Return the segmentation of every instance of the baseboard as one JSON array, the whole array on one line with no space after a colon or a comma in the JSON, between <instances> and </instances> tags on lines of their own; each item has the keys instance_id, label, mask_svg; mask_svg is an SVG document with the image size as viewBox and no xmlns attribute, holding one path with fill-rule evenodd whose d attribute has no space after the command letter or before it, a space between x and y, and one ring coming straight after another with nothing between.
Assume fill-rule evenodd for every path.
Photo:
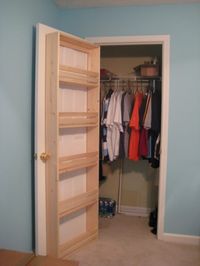
<instances>
[{"instance_id":1,"label":"baseboard","mask_svg":"<svg viewBox=\"0 0 200 266\"><path fill-rule=\"evenodd\" d=\"M159 240L161 240L174 243L182 244L195 245L199 246L200 244L200 236L185 235L177 234L165 233L160 236L159 235Z\"/></svg>"},{"instance_id":2,"label":"baseboard","mask_svg":"<svg viewBox=\"0 0 200 266\"><path fill-rule=\"evenodd\" d=\"M121 205L120 207L120 211L119 209L118 212L123 214L133 216L144 217L148 217L151 210L150 208L139 207L135 207L123 205ZM118 210L118 205L117 208Z\"/></svg>"}]
</instances>

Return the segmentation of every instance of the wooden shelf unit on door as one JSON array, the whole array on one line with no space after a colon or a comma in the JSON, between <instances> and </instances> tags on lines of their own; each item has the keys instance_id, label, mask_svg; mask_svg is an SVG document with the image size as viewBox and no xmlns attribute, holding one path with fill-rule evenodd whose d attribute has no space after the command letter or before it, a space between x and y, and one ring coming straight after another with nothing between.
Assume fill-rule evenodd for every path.
<instances>
[{"instance_id":1,"label":"wooden shelf unit on door","mask_svg":"<svg viewBox=\"0 0 200 266\"><path fill-rule=\"evenodd\" d=\"M67 128L84 127L91 127L98 126L98 113L96 112L90 113L92 112L61 112L63 113L59 113L59 127L62 128Z\"/></svg>"},{"instance_id":2,"label":"wooden shelf unit on door","mask_svg":"<svg viewBox=\"0 0 200 266\"><path fill-rule=\"evenodd\" d=\"M59 69L59 76L60 84L64 86L67 85L78 85L85 86L88 88L93 88L98 86L98 73L96 72L88 71L77 68L65 66L61 65Z\"/></svg>"},{"instance_id":3,"label":"wooden shelf unit on door","mask_svg":"<svg viewBox=\"0 0 200 266\"><path fill-rule=\"evenodd\" d=\"M69 156L67 156L59 158L59 173L62 174L68 172L77 170L88 167L96 165L98 161L98 152L89 152L91 153L86 153Z\"/></svg>"},{"instance_id":4,"label":"wooden shelf unit on door","mask_svg":"<svg viewBox=\"0 0 200 266\"><path fill-rule=\"evenodd\" d=\"M47 35L46 40L46 152L50 154L50 158L46 163L47 223L47 254L56 257L62 257L67 255L89 241L97 237L98 231L98 195L99 179L98 175L99 159L99 96L99 84L100 52L98 47L79 38L66 34L55 32ZM66 155L60 154L59 142L61 131L68 132L68 130L79 130L79 128L83 128L86 135L84 146L85 146L85 152L75 154L68 151ZM85 220L83 221L85 230L61 243L60 225L63 218L70 219L68 215L75 214L81 210L85 211ZM62 183L63 179L68 178L63 175L73 172L74 176L82 168L85 172L85 190L76 195L66 195L66 199L60 199L60 192L59 188ZM77 106L77 110L68 110L66 102L66 110L62 110L60 96L60 90L70 90L78 94L80 89L86 91L86 107L84 111L80 110L80 106ZM82 52L87 58L84 68L68 64L63 64L60 49L67 49L77 53L77 58Z\"/></svg>"}]
</instances>

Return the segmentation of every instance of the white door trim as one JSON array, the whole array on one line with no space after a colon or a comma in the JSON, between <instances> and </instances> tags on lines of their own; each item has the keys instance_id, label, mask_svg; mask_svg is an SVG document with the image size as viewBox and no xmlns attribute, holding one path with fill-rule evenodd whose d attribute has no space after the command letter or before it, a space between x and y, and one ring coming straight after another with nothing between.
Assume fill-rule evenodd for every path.
<instances>
[{"instance_id":1,"label":"white door trim","mask_svg":"<svg viewBox=\"0 0 200 266\"><path fill-rule=\"evenodd\" d=\"M159 185L159 193L158 216L158 231L157 235L158 239L163 239L164 233L164 224L165 210L166 188L167 164L167 159L168 137L168 127L169 105L169 85L170 63L170 35L154 35L152 36L125 36L103 37L90 37L86 38L89 42L95 43L101 46L120 45L127 45L150 44L161 44L162 46L162 107L162 119L161 117L162 122L161 127L161 155L160 162Z\"/></svg>"},{"instance_id":2,"label":"white door trim","mask_svg":"<svg viewBox=\"0 0 200 266\"><path fill-rule=\"evenodd\" d=\"M162 238L161 240L168 242L181 244L192 245L200 246L200 236L189 235L173 234L168 233L164 233Z\"/></svg>"},{"instance_id":3,"label":"white door trim","mask_svg":"<svg viewBox=\"0 0 200 266\"><path fill-rule=\"evenodd\" d=\"M46 34L57 31L56 29L46 26L42 24L36 24L36 52L35 91L35 154L36 158L35 163L35 251L36 255L47 255L46 252L46 195L45 172L45 165L39 158L41 153L45 151L45 42Z\"/></svg>"}]
</instances>

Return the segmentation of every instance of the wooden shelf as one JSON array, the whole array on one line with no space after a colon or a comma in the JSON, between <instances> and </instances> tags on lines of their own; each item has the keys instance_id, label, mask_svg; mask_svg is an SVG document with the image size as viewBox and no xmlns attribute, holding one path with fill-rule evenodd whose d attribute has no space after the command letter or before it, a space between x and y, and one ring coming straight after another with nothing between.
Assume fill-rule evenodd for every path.
<instances>
[{"instance_id":1,"label":"wooden shelf","mask_svg":"<svg viewBox=\"0 0 200 266\"><path fill-rule=\"evenodd\" d=\"M67 215L77 211L81 209L85 208L95 203L97 203L98 193L97 189L94 190L89 192L86 192L80 195L73 197L61 202L59 202L58 212L59 214L59 218L61 218Z\"/></svg>"},{"instance_id":2,"label":"wooden shelf","mask_svg":"<svg viewBox=\"0 0 200 266\"><path fill-rule=\"evenodd\" d=\"M64 113L59 113L59 128L67 128L86 127L93 127L98 126L98 113L92 112L94 113L80 112L62 112Z\"/></svg>"},{"instance_id":3,"label":"wooden shelf","mask_svg":"<svg viewBox=\"0 0 200 266\"><path fill-rule=\"evenodd\" d=\"M98 162L98 152L88 152L90 153L85 153L76 155L61 157L59 160L59 174L60 174L76 170L84 168L93 166L97 164Z\"/></svg>"},{"instance_id":4,"label":"wooden shelf","mask_svg":"<svg viewBox=\"0 0 200 266\"><path fill-rule=\"evenodd\" d=\"M45 145L51 156L51 158L46 165L46 218L47 254L52 257L60 257L73 251L96 237L98 230L98 197L99 173L98 169L99 161L99 121L100 75L99 71L100 67L100 48L97 46L72 35L53 30L53 33L45 33L45 37L43 41L45 42L45 104ZM80 146L80 151L85 153L61 157L60 141L64 143L62 147L62 154L70 154L68 149L72 149L76 145ZM83 193L69 198L68 191L76 191L78 186ZM68 182L65 182L68 177L67 173L71 174ZM86 107L80 110L80 105ZM85 109L85 113L80 111ZM70 231L70 235L66 232Z\"/></svg>"},{"instance_id":5,"label":"wooden shelf","mask_svg":"<svg viewBox=\"0 0 200 266\"><path fill-rule=\"evenodd\" d=\"M62 65L60 65L59 70L59 76L60 86L73 85L79 86L83 86L89 88L93 88L98 87L99 83L99 74L95 72L85 70L78 68L71 67Z\"/></svg>"},{"instance_id":6,"label":"wooden shelf","mask_svg":"<svg viewBox=\"0 0 200 266\"><path fill-rule=\"evenodd\" d=\"M96 239L98 235L98 229L95 229L84 233L77 237L61 245L59 245L59 257L61 257L61 258L70 254L79 248L83 245L91 241L92 240Z\"/></svg>"},{"instance_id":7,"label":"wooden shelf","mask_svg":"<svg viewBox=\"0 0 200 266\"><path fill-rule=\"evenodd\" d=\"M60 46L70 48L79 51L84 52L89 54L91 51L92 50L97 48L98 46L94 44L88 42L83 39L80 38L69 34L60 33L60 39L59 37Z\"/></svg>"}]
</instances>

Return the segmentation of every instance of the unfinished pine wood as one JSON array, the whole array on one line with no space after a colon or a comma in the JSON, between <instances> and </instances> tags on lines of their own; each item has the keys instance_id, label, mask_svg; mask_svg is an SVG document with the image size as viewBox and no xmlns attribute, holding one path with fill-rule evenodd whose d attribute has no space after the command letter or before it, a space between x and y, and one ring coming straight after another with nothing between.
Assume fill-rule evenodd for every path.
<instances>
[{"instance_id":1,"label":"unfinished pine wood","mask_svg":"<svg viewBox=\"0 0 200 266\"><path fill-rule=\"evenodd\" d=\"M97 46L86 41L82 39L75 36L69 35L70 34L65 34L61 33L60 36L60 45L62 46L71 48L75 50L84 52L89 53L90 53L90 50L97 48Z\"/></svg>"},{"instance_id":2,"label":"unfinished pine wood","mask_svg":"<svg viewBox=\"0 0 200 266\"><path fill-rule=\"evenodd\" d=\"M72 253L78 249L82 246L88 243L92 240L96 239L98 234L98 228L94 229L96 230L88 231L82 234L74 239L67 242L66 243L59 246L59 255L61 258L66 256Z\"/></svg>"},{"instance_id":3,"label":"unfinished pine wood","mask_svg":"<svg viewBox=\"0 0 200 266\"><path fill-rule=\"evenodd\" d=\"M81 74L85 76L96 78L97 82L99 78L99 74L98 72L94 72L92 71L86 70L79 68L72 67L63 65L60 65L60 71L69 72L70 72L75 75L79 75Z\"/></svg>"},{"instance_id":4,"label":"unfinished pine wood","mask_svg":"<svg viewBox=\"0 0 200 266\"><path fill-rule=\"evenodd\" d=\"M92 90L88 90L87 99L87 111L90 112L98 112L98 125L100 119L98 109L99 111L100 93L100 88L99 84L96 88ZM98 226L98 201L97 203L92 205L87 211L86 216L86 231L96 230L94 229L99 227ZM99 186L99 180L93 177L99 175L99 164L97 164L97 165L91 168L87 168L86 190L90 191L92 189L98 188ZM99 133L99 128L87 128L87 151L89 152L93 150L94 149L98 149L99 144L96 140L100 138ZM98 71L100 63L100 50L96 49L90 50L90 54L88 62L88 70Z\"/></svg>"},{"instance_id":5,"label":"unfinished pine wood","mask_svg":"<svg viewBox=\"0 0 200 266\"><path fill-rule=\"evenodd\" d=\"M71 84L76 85L80 85L86 86L92 88L92 87L96 87L98 83L98 79L94 77L88 75L82 74L78 74L73 72L65 71L60 71L60 79L61 83Z\"/></svg>"},{"instance_id":6,"label":"unfinished pine wood","mask_svg":"<svg viewBox=\"0 0 200 266\"><path fill-rule=\"evenodd\" d=\"M60 71L59 79L60 81L60 86L62 87L66 87L68 85L78 86L82 86L88 88L93 88L97 86L98 82L95 78L80 76L71 75L70 72L68 72Z\"/></svg>"},{"instance_id":7,"label":"unfinished pine wood","mask_svg":"<svg viewBox=\"0 0 200 266\"><path fill-rule=\"evenodd\" d=\"M91 153L87 153L70 156L62 157L59 160L59 174L77 170L83 168L89 167L97 164L98 162L98 153L96 152L89 152Z\"/></svg>"},{"instance_id":8,"label":"unfinished pine wood","mask_svg":"<svg viewBox=\"0 0 200 266\"><path fill-rule=\"evenodd\" d=\"M83 112L61 112L63 113L59 113L59 127L62 128L67 128L84 127L93 127L98 125L98 113L96 112L91 113Z\"/></svg>"},{"instance_id":9,"label":"unfinished pine wood","mask_svg":"<svg viewBox=\"0 0 200 266\"><path fill-rule=\"evenodd\" d=\"M97 237L98 227L98 190L99 174L98 169L99 157L99 83L100 51L98 47L79 38L66 34L57 32L48 34L46 42L46 131L46 153L50 154L50 158L46 164L47 217L47 254L54 257L59 257L68 254L84 244ZM67 191L59 189L62 184L69 185ZM81 154L73 154L77 150ZM62 190L62 201L60 195ZM84 173L80 174L80 169ZM77 142L79 146L75 147ZM64 219L64 223L60 222Z\"/></svg>"},{"instance_id":10,"label":"unfinished pine wood","mask_svg":"<svg viewBox=\"0 0 200 266\"><path fill-rule=\"evenodd\" d=\"M97 190L90 191L77 196L71 198L66 200L59 203L59 218L61 218L67 215L77 211L83 208L85 208L95 203L97 203L98 190L96 189Z\"/></svg>"},{"instance_id":11,"label":"unfinished pine wood","mask_svg":"<svg viewBox=\"0 0 200 266\"><path fill-rule=\"evenodd\" d=\"M58 257L58 226L59 222L58 215L58 204L57 200L58 194L57 180L58 174L58 151L57 147L58 137L57 101L58 93L58 72L59 60L58 55L59 33L48 34L46 40L46 144L46 153L50 154L50 159L46 163L46 180L47 202L47 212L46 216L47 220L47 254L51 256Z\"/></svg>"},{"instance_id":12,"label":"unfinished pine wood","mask_svg":"<svg viewBox=\"0 0 200 266\"><path fill-rule=\"evenodd\" d=\"M98 215L96 215L96 212L98 212L99 204L98 200L97 202L93 203L95 204L90 205L90 208L87 209L86 218L86 231L96 230L94 229L98 228Z\"/></svg>"}]
</instances>

